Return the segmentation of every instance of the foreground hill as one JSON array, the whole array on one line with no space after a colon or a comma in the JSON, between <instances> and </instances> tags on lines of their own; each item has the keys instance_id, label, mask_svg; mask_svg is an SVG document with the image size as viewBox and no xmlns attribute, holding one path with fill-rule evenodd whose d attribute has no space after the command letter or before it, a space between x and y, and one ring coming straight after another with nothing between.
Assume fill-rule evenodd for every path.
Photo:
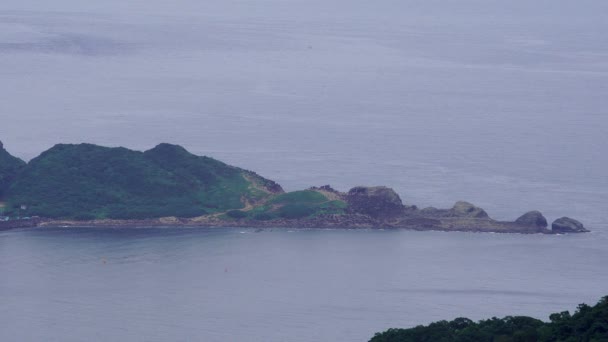
<instances>
[{"instance_id":1,"label":"foreground hill","mask_svg":"<svg viewBox=\"0 0 608 342\"><path fill-rule=\"evenodd\" d=\"M504 342L567 341L608 341L608 295L592 307L585 304L580 304L573 316L567 311L550 315L550 322L546 323L534 318L523 316L509 316L501 319L495 318L474 322L466 318L457 318L452 321L439 321L426 326L419 326L408 329L391 329L375 335L369 342L434 342L439 341L470 342L474 341L485 342L500 341Z\"/></svg>"},{"instance_id":2,"label":"foreground hill","mask_svg":"<svg viewBox=\"0 0 608 342\"><path fill-rule=\"evenodd\" d=\"M112 218L117 219L139 219L169 216L192 217L233 209L239 209L268 197L272 194L283 192L280 186L251 172L225 164L212 158L196 156L177 145L161 144L150 150L143 152L134 151L124 148L110 148L87 144L71 145L61 144L53 147L29 162L22 172L18 174L6 194L9 209L26 205L28 215L35 215L47 218L66 218L83 220Z\"/></svg>"}]
</instances>

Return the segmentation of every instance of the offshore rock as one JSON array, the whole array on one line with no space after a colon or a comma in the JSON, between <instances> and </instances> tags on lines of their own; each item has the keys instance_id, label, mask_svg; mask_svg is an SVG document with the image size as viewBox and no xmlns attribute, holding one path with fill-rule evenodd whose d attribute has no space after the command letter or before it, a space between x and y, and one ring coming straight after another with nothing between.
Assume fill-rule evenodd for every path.
<instances>
[{"instance_id":1,"label":"offshore rock","mask_svg":"<svg viewBox=\"0 0 608 342\"><path fill-rule=\"evenodd\" d=\"M563 217L556 220L552 223L552 233L576 233L589 232L584 227L582 223L574 219L567 217Z\"/></svg>"},{"instance_id":2,"label":"offshore rock","mask_svg":"<svg viewBox=\"0 0 608 342\"><path fill-rule=\"evenodd\" d=\"M368 187L359 186L351 189L346 196L346 200L349 205L350 210L356 213L364 214L376 219L379 218L388 219L400 216L404 213L405 208L398 194L392 189L384 186Z\"/></svg>"},{"instance_id":3,"label":"offshore rock","mask_svg":"<svg viewBox=\"0 0 608 342\"><path fill-rule=\"evenodd\" d=\"M538 211L531 211L526 213L514 221L516 224L528 226L533 226L537 227L546 228L548 225L546 218Z\"/></svg>"}]
</instances>

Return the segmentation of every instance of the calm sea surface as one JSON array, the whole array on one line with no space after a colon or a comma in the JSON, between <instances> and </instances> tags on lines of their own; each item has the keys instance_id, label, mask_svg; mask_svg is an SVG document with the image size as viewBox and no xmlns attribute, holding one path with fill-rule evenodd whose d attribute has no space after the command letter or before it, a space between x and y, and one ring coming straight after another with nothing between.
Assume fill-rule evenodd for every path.
<instances>
[{"instance_id":1,"label":"calm sea surface","mask_svg":"<svg viewBox=\"0 0 608 342\"><path fill-rule=\"evenodd\" d=\"M608 293L607 238L600 234L559 236L355 230L277 230L258 233L241 229L120 229L55 228L0 232L0 340L5 341L337 341L366 341L375 332L391 327L405 327L437 320L466 316L476 319L522 313L547 320L549 313L575 308L579 302L593 303Z\"/></svg>"},{"instance_id":2,"label":"calm sea surface","mask_svg":"<svg viewBox=\"0 0 608 342\"><path fill-rule=\"evenodd\" d=\"M193 152L253 170L291 190L329 184L343 192L356 185L385 185L393 187L408 205L447 207L462 199L485 208L493 218L511 220L531 209L541 210L550 221L562 216L576 217L594 232L585 235L541 236L393 231L269 231L261 233L227 229L36 229L0 232L0 341L364 341L376 331L465 315L472 318L524 314L546 319L549 313L596 301L608 291L608 2L604 0L565 1L305 0L136 0L76 1L3 0L0 9L0 138L8 150L27 161L58 142L87 142L145 150L162 141L180 144Z\"/></svg>"}]
</instances>

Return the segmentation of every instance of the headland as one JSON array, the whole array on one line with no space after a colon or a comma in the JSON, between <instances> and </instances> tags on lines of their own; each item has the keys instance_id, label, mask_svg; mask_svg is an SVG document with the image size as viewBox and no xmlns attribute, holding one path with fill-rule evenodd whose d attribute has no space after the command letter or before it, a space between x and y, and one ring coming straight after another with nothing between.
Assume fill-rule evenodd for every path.
<instances>
[{"instance_id":1,"label":"headland","mask_svg":"<svg viewBox=\"0 0 608 342\"><path fill-rule=\"evenodd\" d=\"M510 233L532 234L579 233L588 231L579 221L566 217L555 220L549 229L548 221L540 212L532 210L511 221L501 221L490 218L485 210L465 201L456 202L450 209L420 208L412 204L405 204L394 190L385 186L357 186L346 192L338 191L327 185L286 193L280 185L253 172L229 165L215 159L192 154L180 146L164 143L144 152L86 144L58 144L27 163L9 154L0 143L0 229L34 226L174 226L274 228L341 228L348 229L369 228Z\"/></svg>"}]
</instances>

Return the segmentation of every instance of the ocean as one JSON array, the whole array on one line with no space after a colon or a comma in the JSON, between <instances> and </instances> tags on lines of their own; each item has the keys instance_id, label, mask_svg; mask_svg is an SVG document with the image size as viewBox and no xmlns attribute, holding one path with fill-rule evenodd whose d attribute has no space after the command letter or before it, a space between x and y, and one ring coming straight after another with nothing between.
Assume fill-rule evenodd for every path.
<instances>
[{"instance_id":1,"label":"ocean","mask_svg":"<svg viewBox=\"0 0 608 342\"><path fill-rule=\"evenodd\" d=\"M367 341L374 333L392 327L406 327L464 316L476 320L494 316L527 315L547 320L550 313L575 309L580 302L593 304L607 293L608 273L604 270L608 254L606 235L594 233L577 235L535 235L363 230L300 230L274 229L257 233L251 229L141 228L40 228L0 232L0 323L0 340L5 341L323 341Z\"/></svg>"}]
</instances>

